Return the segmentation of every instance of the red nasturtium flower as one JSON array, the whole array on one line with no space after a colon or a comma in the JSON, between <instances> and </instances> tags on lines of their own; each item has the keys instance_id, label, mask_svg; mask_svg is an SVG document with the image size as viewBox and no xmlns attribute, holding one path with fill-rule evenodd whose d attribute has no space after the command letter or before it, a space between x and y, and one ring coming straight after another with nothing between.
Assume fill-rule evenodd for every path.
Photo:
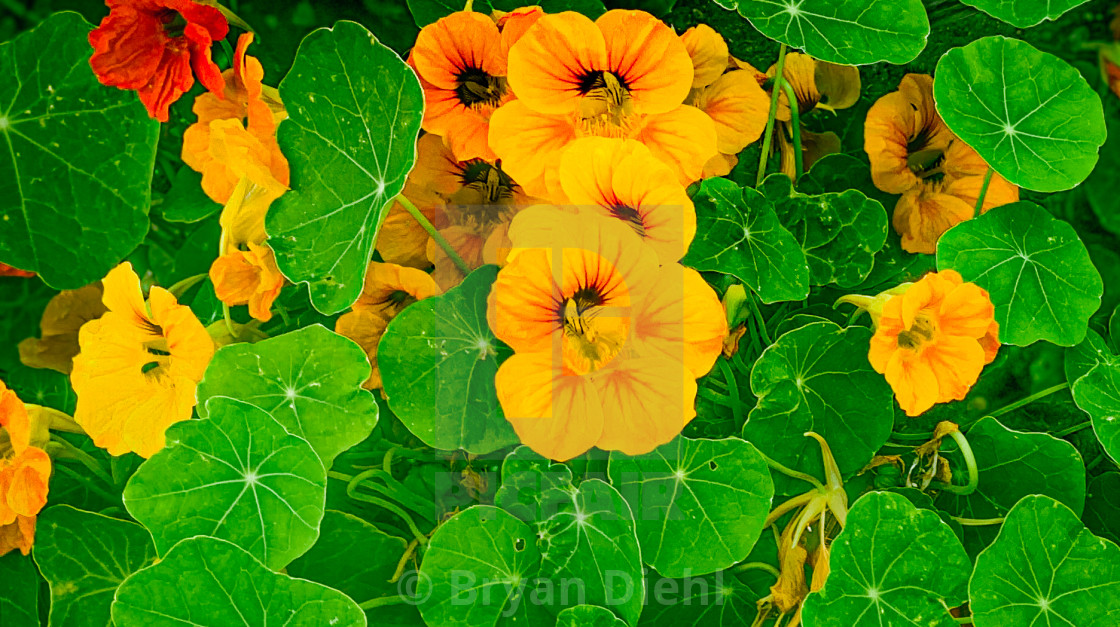
<instances>
[{"instance_id":1,"label":"red nasturtium flower","mask_svg":"<svg viewBox=\"0 0 1120 627\"><path fill-rule=\"evenodd\" d=\"M26 407L16 394L0 380L0 556L18 548L24 556L30 551L34 538L36 516L46 503L49 480L52 468L51 459L44 449L49 437L46 424L36 416L30 415Z\"/></svg>"},{"instance_id":2,"label":"red nasturtium flower","mask_svg":"<svg viewBox=\"0 0 1120 627\"><path fill-rule=\"evenodd\" d=\"M493 332L517 353L502 364L494 382L505 414L523 443L548 459L567 460L596 446L633 455L645 453L674 438L695 415L696 378L707 374L719 354L727 327L718 297L696 272L675 263L660 267L656 253L625 222L605 217L589 209L574 213L541 205L523 210L514 220L509 233L514 246L492 289L488 303L488 318Z\"/></svg>"},{"instance_id":3,"label":"red nasturtium flower","mask_svg":"<svg viewBox=\"0 0 1120 627\"><path fill-rule=\"evenodd\" d=\"M221 97L224 82L218 66L211 59L211 44L228 36L228 22L219 9L190 0L105 0L110 12L88 36L94 51L89 62L102 84L136 91L151 116L163 122L167 122L169 106L194 85L192 69L205 88Z\"/></svg>"},{"instance_id":4,"label":"red nasturtium flower","mask_svg":"<svg viewBox=\"0 0 1120 627\"><path fill-rule=\"evenodd\" d=\"M78 398L74 419L89 435L95 444L113 455L135 452L146 459L165 446L164 432L171 424L190 418L196 399L196 388L215 350L214 343L203 326L187 306L178 304L171 293L161 287L153 287L145 303L138 276L127 261L109 272L103 281L104 293L103 301L108 310L103 316L84 325L79 334L81 353L74 358L71 382Z\"/></svg>"},{"instance_id":5,"label":"red nasturtium flower","mask_svg":"<svg viewBox=\"0 0 1120 627\"><path fill-rule=\"evenodd\" d=\"M903 410L910 416L920 415L935 404L964 399L972 385L977 381L984 366L994 360L999 348L998 325L994 318L994 307L987 292L974 284L965 282L955 270L928 274L916 283L900 286L877 297L847 297L841 300L867 309L875 322L876 330L870 344L869 359L874 369L885 376Z\"/></svg>"}]
</instances>

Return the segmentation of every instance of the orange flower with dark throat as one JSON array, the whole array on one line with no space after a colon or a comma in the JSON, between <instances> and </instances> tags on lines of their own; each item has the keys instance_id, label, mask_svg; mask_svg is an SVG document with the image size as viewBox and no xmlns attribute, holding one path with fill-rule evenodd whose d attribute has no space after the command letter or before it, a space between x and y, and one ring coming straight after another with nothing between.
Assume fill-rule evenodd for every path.
<instances>
[{"instance_id":1,"label":"orange flower with dark throat","mask_svg":"<svg viewBox=\"0 0 1120 627\"><path fill-rule=\"evenodd\" d=\"M228 23L218 8L189 0L105 0L110 12L88 36L94 51L89 62L100 81L105 85L136 91L151 116L162 122L168 121L168 107L195 84L192 69L206 89L222 98L224 82L218 66L210 59L212 42L224 39L228 33Z\"/></svg>"},{"instance_id":2,"label":"orange flower with dark throat","mask_svg":"<svg viewBox=\"0 0 1120 627\"><path fill-rule=\"evenodd\" d=\"M28 555L33 543L36 517L46 503L52 466L51 458L44 450L49 439L47 424L36 415L29 415L26 405L0 380L0 556L18 548L23 555Z\"/></svg>"}]
</instances>

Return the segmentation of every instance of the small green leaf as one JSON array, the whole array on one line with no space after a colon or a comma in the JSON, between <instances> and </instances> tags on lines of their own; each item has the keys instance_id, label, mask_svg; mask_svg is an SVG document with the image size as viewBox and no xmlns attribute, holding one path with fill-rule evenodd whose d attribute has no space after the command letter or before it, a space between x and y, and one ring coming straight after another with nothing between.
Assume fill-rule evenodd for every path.
<instances>
[{"instance_id":1,"label":"small green leaf","mask_svg":"<svg viewBox=\"0 0 1120 627\"><path fill-rule=\"evenodd\" d=\"M519 446L506 456L501 467L501 484L495 495L495 504L525 522L532 523L551 517L563 504L569 503L572 486L572 472L566 465L555 463L539 455L526 446Z\"/></svg>"},{"instance_id":2,"label":"small green leaf","mask_svg":"<svg viewBox=\"0 0 1120 627\"><path fill-rule=\"evenodd\" d=\"M379 345L378 361L390 407L412 433L433 448L448 450L463 449L474 454L485 454L518 442L517 436L505 418L497 398L494 377L499 365L511 352L490 330L486 317L487 297L497 274L497 266L485 266L473 272L459 285L444 294L413 303L392 320Z\"/></svg>"},{"instance_id":3,"label":"small green leaf","mask_svg":"<svg viewBox=\"0 0 1120 627\"><path fill-rule=\"evenodd\" d=\"M276 420L259 408L225 397L209 399L206 419L185 421L173 425L166 431L167 447L148 459L130 479L124 491L124 501L129 513L152 533L158 551L165 556L178 541L201 534L235 542L272 569L281 569L312 546L317 538L325 504L326 471L308 442L287 432Z\"/></svg>"},{"instance_id":4,"label":"small green leaf","mask_svg":"<svg viewBox=\"0 0 1120 627\"><path fill-rule=\"evenodd\" d=\"M953 532L934 512L917 508L901 495L873 491L860 498L851 509L843 529L832 545L830 572L824 588L806 597L802 614L806 625L843 625L847 627L877 627L881 625L925 627L954 627L957 623L947 610L966 601L966 587L971 569L970 560Z\"/></svg>"},{"instance_id":5,"label":"small green leaf","mask_svg":"<svg viewBox=\"0 0 1120 627\"><path fill-rule=\"evenodd\" d=\"M115 625L144 625L150 627L179 627L186 625L265 627L276 625L288 627L365 627L367 623L363 612L354 602L339 591L314 583L271 572L251 555L232 543L212 537L194 537L178 543L156 564L134 574L121 585L112 606L112 618Z\"/></svg>"},{"instance_id":6,"label":"small green leaf","mask_svg":"<svg viewBox=\"0 0 1120 627\"><path fill-rule=\"evenodd\" d=\"M600 606L586 605L577 605L561 611L557 617L556 627L624 627L628 624L608 609Z\"/></svg>"},{"instance_id":7,"label":"small green leaf","mask_svg":"<svg viewBox=\"0 0 1120 627\"><path fill-rule=\"evenodd\" d=\"M1075 404L1090 416L1097 437L1105 451L1113 460L1120 461L1120 363L1100 363L1087 374L1073 384L1072 391Z\"/></svg>"},{"instance_id":8,"label":"small green leaf","mask_svg":"<svg viewBox=\"0 0 1120 627\"><path fill-rule=\"evenodd\" d=\"M290 280L309 283L314 308L328 315L341 311L358 299L377 233L391 200L400 192L416 158L416 141L424 106L422 91L414 72L400 58L358 23L341 21L332 28L315 30L302 41L292 67L278 88L290 117L279 127L278 141L291 166L291 191L283 195L268 212L266 225L279 267Z\"/></svg>"},{"instance_id":9,"label":"small green leaf","mask_svg":"<svg viewBox=\"0 0 1120 627\"><path fill-rule=\"evenodd\" d=\"M160 124L149 116L133 92L102 86L90 68L89 23L76 12L55 13L36 27L0 45L0 76L8 77L0 86L0 189L0 262L38 273L47 284L60 289L75 289L101 278L144 239L148 226L151 181Z\"/></svg>"},{"instance_id":10,"label":"small green leaf","mask_svg":"<svg viewBox=\"0 0 1120 627\"><path fill-rule=\"evenodd\" d=\"M697 215L697 234L681 263L702 271L714 271L732 275L741 280L766 303L803 300L809 293L809 271L805 255L796 239L779 222L772 204L756 190L740 187L728 179L711 178L704 181L694 201Z\"/></svg>"},{"instance_id":11,"label":"small green leaf","mask_svg":"<svg viewBox=\"0 0 1120 627\"><path fill-rule=\"evenodd\" d=\"M1079 379L1087 374L1098 364L1102 363L1112 365L1120 365L1120 356L1114 355L1103 338L1095 331L1090 328L1082 342L1065 350L1064 359L1064 369L1067 381L1072 385Z\"/></svg>"},{"instance_id":12,"label":"small green leaf","mask_svg":"<svg viewBox=\"0 0 1120 627\"><path fill-rule=\"evenodd\" d=\"M1046 495L1058 500L1079 514L1083 510L1085 495L1085 466L1080 454L1072 444L1044 433L1032 433L1016 431L1007 428L994 418L984 416L965 433L974 455L979 474L979 483L976 491L968 495L959 495L943 490L934 501L940 509L954 516L976 519L1002 518L1022 497L1032 494ZM974 554L991 542L997 530L995 526L971 526L964 529L965 546ZM943 445L942 454L949 458L956 484L964 484L967 480L967 470L963 458L956 451L951 452L948 438Z\"/></svg>"},{"instance_id":13,"label":"small green leaf","mask_svg":"<svg viewBox=\"0 0 1120 627\"><path fill-rule=\"evenodd\" d=\"M338 590L351 598L363 601L396 596L405 590L392 582L398 563L406 551L407 543L404 539L386 534L373 525L353 515L328 509L322 520L319 539L313 547L287 567L286 571L289 576L316 582ZM377 626L412 627L422 621L410 598L408 602L379 606L368 611L367 615Z\"/></svg>"},{"instance_id":14,"label":"small green leaf","mask_svg":"<svg viewBox=\"0 0 1120 627\"><path fill-rule=\"evenodd\" d=\"M27 367L22 364L4 374L5 383L25 402L49 407L72 415L76 406L76 395L71 387L68 375L49 369Z\"/></svg>"},{"instance_id":15,"label":"small green leaf","mask_svg":"<svg viewBox=\"0 0 1120 627\"><path fill-rule=\"evenodd\" d=\"M925 47L930 30L929 20L921 0L846 0L840 3L833 0L737 0L737 10L766 36L802 50L817 59L847 65L860 65L886 61L899 66L915 59ZM736 0L724 0L727 6L736 4Z\"/></svg>"},{"instance_id":16,"label":"small green leaf","mask_svg":"<svg viewBox=\"0 0 1120 627\"><path fill-rule=\"evenodd\" d=\"M1120 472L1107 472L1093 478L1090 482L1088 487L1084 513L1082 519L1088 528L1095 534L1115 542L1120 542Z\"/></svg>"},{"instance_id":17,"label":"small green leaf","mask_svg":"<svg viewBox=\"0 0 1120 627\"><path fill-rule=\"evenodd\" d=\"M1089 1L1087 0L1047 0L1043 2L1039 0L960 0L965 4L975 7L994 17L1021 29L1035 26L1047 20L1056 20L1070 10Z\"/></svg>"},{"instance_id":18,"label":"small green leaf","mask_svg":"<svg viewBox=\"0 0 1120 627\"><path fill-rule=\"evenodd\" d=\"M163 203L159 208L164 219L173 222L194 223L202 220L216 213L222 209L222 205L215 202L206 195L201 186L202 174L184 165L179 170L172 181L171 188L165 196Z\"/></svg>"},{"instance_id":19,"label":"small green leaf","mask_svg":"<svg viewBox=\"0 0 1120 627\"><path fill-rule=\"evenodd\" d=\"M1024 41L996 36L982 38L962 48L953 48L942 57L935 72L934 93L938 111L949 128L977 152L997 172L1013 184L1035 191L1052 192L1071 189L1086 179L1098 161L1098 150L1107 137L1101 100L1077 70L1058 57L1040 51Z\"/></svg>"},{"instance_id":20,"label":"small green leaf","mask_svg":"<svg viewBox=\"0 0 1120 627\"><path fill-rule=\"evenodd\" d=\"M525 597L525 588L539 570L540 557L533 534L528 525L496 507L480 505L466 509L439 526L430 541L421 565L416 595L424 601L418 606L425 622L429 627L462 626L494 626L503 617L515 612L517 607L536 606Z\"/></svg>"},{"instance_id":21,"label":"small green leaf","mask_svg":"<svg viewBox=\"0 0 1120 627\"><path fill-rule=\"evenodd\" d=\"M371 393L360 387L369 376L370 366L364 351L352 341L317 324L253 344L240 343L229 345L217 351L198 387L199 416L207 416L206 400L215 397L227 397L245 402L267 412L290 433L307 440L328 469L338 454L367 438L378 420L378 409Z\"/></svg>"},{"instance_id":22,"label":"small green leaf","mask_svg":"<svg viewBox=\"0 0 1120 627\"><path fill-rule=\"evenodd\" d=\"M975 627L1006 627L1014 625L1075 625L1079 627L1109 627L1120 620L1120 547L1091 534L1068 507L1046 496L1026 496L1010 511L995 542L979 555L969 587L970 607Z\"/></svg>"},{"instance_id":23,"label":"small green leaf","mask_svg":"<svg viewBox=\"0 0 1120 627\"><path fill-rule=\"evenodd\" d=\"M774 173L765 180L759 190L773 203L779 222L795 236L808 260L811 285L826 285L834 283L841 288L852 288L864 281L872 270L876 253L883 248L887 235L886 212L880 203L867 197L857 190L811 196L795 191L788 176Z\"/></svg>"},{"instance_id":24,"label":"small green leaf","mask_svg":"<svg viewBox=\"0 0 1120 627\"><path fill-rule=\"evenodd\" d=\"M758 405L751 411L743 430L743 438L752 443L764 454L787 466L824 479L824 469L820 448L817 442L802 435L812 430L827 440L842 474L849 475L861 469L887 440L894 421L893 392L882 375L873 370L867 358L872 331L864 327L842 328L830 321L809 324L784 334L760 356L751 371L751 389L759 399ZM775 494L792 494L808 487L802 482L778 474L775 478Z\"/></svg>"},{"instance_id":25,"label":"small green leaf","mask_svg":"<svg viewBox=\"0 0 1120 627\"><path fill-rule=\"evenodd\" d=\"M133 573L155 562L157 556L150 534L140 525L63 505L51 507L42 512L37 521L34 557L51 589L50 627L97 627L110 624L110 607L118 586Z\"/></svg>"},{"instance_id":26,"label":"small green leaf","mask_svg":"<svg viewBox=\"0 0 1120 627\"><path fill-rule=\"evenodd\" d=\"M626 499L634 513L643 559L661 574L670 577L698 576L723 570L741 561L750 553L761 533L771 505L773 486L768 466L754 446L737 438L718 440L695 440L679 437L647 454L632 458L614 451L611 455L608 474L612 483Z\"/></svg>"},{"instance_id":27,"label":"small green leaf","mask_svg":"<svg viewBox=\"0 0 1120 627\"><path fill-rule=\"evenodd\" d=\"M938 242L937 263L939 270L956 269L966 281L975 283L988 291L995 308L1001 342L1023 347L1042 339L1062 346L1074 346L1085 338L1089 319L1100 306L1103 283L1076 231L1069 224L1055 218L1039 206L1027 201L994 208L978 218L960 223L944 234Z\"/></svg>"},{"instance_id":28,"label":"small green leaf","mask_svg":"<svg viewBox=\"0 0 1120 627\"><path fill-rule=\"evenodd\" d=\"M19 551L13 551L0 557L0 581L5 582L0 588L0 616L4 616L4 627L40 627L38 605L40 577L32 557L21 555Z\"/></svg>"}]
</instances>

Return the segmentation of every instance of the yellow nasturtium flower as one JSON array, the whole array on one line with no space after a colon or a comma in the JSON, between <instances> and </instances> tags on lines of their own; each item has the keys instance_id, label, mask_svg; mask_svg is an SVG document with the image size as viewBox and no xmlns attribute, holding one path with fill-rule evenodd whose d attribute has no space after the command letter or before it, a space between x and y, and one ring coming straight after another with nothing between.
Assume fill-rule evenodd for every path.
<instances>
[{"instance_id":1,"label":"yellow nasturtium flower","mask_svg":"<svg viewBox=\"0 0 1120 627\"><path fill-rule=\"evenodd\" d=\"M214 352L214 343L203 326L187 306L178 304L171 293L161 287L153 287L145 303L138 276L127 261L112 270L103 280L104 294L103 301L108 310L102 317L83 326L79 335L81 352L75 359L70 381L78 397L74 419L90 436L96 445L117 456L131 451L147 458L164 447L164 431L173 423L189 419L196 401L196 388Z\"/></svg>"},{"instance_id":2,"label":"yellow nasturtium flower","mask_svg":"<svg viewBox=\"0 0 1120 627\"><path fill-rule=\"evenodd\" d=\"M40 420L37 412L31 414L15 393L0 380L0 556L18 548L23 555L29 554L34 538L36 517L46 502L52 465L50 457L44 450L49 437L46 423Z\"/></svg>"}]
</instances>

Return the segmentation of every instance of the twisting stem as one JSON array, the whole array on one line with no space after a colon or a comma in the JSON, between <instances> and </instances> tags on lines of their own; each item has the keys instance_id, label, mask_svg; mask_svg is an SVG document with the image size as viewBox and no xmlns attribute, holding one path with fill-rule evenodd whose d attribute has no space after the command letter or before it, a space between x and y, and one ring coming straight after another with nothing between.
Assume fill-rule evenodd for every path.
<instances>
[{"instance_id":1,"label":"twisting stem","mask_svg":"<svg viewBox=\"0 0 1120 627\"><path fill-rule=\"evenodd\" d=\"M743 423L742 410L742 405L739 394L737 380L731 367L726 359L717 359L720 369L726 380L728 394L731 400L731 408L735 424L738 425Z\"/></svg>"},{"instance_id":2,"label":"twisting stem","mask_svg":"<svg viewBox=\"0 0 1120 627\"><path fill-rule=\"evenodd\" d=\"M781 573L777 568L770 564L762 562L746 562L733 567L733 572L740 573L752 570L762 570L767 572L776 578L780 578Z\"/></svg>"},{"instance_id":3,"label":"twisting stem","mask_svg":"<svg viewBox=\"0 0 1120 627\"><path fill-rule=\"evenodd\" d=\"M1069 388L1069 383L1065 382L1046 389L1003 407L993 411L988 414L989 417L998 417L1004 415L1042 398L1049 395L1063 390Z\"/></svg>"},{"instance_id":4,"label":"twisting stem","mask_svg":"<svg viewBox=\"0 0 1120 627\"><path fill-rule=\"evenodd\" d=\"M762 146L759 168L756 180L756 187L760 185L765 177L768 158L772 143L779 99L781 91L775 82L775 86L772 90L770 109ZM775 73L776 80L780 82L783 74L787 48L786 44L782 44L780 50ZM791 101L791 110L794 105Z\"/></svg>"},{"instance_id":5,"label":"twisting stem","mask_svg":"<svg viewBox=\"0 0 1120 627\"><path fill-rule=\"evenodd\" d=\"M950 434L960 449L961 453L965 460L969 478L968 484L964 486L960 486L941 482L933 482L934 487L946 491L963 496L971 494L977 489L979 480L978 475L978 469L974 455L970 446L964 434L958 430L954 430Z\"/></svg>"},{"instance_id":6,"label":"twisting stem","mask_svg":"<svg viewBox=\"0 0 1120 627\"><path fill-rule=\"evenodd\" d=\"M759 329L763 339L766 343L767 347L773 343L766 327L766 321L764 319L756 301L756 295L752 292L748 292L748 300L754 316L755 316Z\"/></svg>"},{"instance_id":7,"label":"twisting stem","mask_svg":"<svg viewBox=\"0 0 1120 627\"><path fill-rule=\"evenodd\" d=\"M362 494L357 490L359 482L356 477L333 471L329 471L327 476L347 482L346 492L348 497L384 508L397 515L408 527L420 544L426 544L428 540L427 536L422 533L408 513L393 503L376 497Z\"/></svg>"},{"instance_id":8,"label":"twisting stem","mask_svg":"<svg viewBox=\"0 0 1120 627\"><path fill-rule=\"evenodd\" d=\"M395 201L400 203L436 242L464 276L470 275L471 270L470 268L443 236L420 211L416 206L403 195L399 195L395 197Z\"/></svg>"},{"instance_id":9,"label":"twisting stem","mask_svg":"<svg viewBox=\"0 0 1120 627\"><path fill-rule=\"evenodd\" d=\"M993 176L994 170L989 166L975 207L974 218L979 217L981 214L985 199Z\"/></svg>"},{"instance_id":10,"label":"twisting stem","mask_svg":"<svg viewBox=\"0 0 1120 627\"><path fill-rule=\"evenodd\" d=\"M799 109L797 102L796 95L790 83L785 80L783 76L777 76L775 85L780 85L785 94L790 105L791 122L790 122L795 161L795 175L794 179L795 184L801 177L803 173L803 156L800 125L799 118Z\"/></svg>"}]
</instances>

